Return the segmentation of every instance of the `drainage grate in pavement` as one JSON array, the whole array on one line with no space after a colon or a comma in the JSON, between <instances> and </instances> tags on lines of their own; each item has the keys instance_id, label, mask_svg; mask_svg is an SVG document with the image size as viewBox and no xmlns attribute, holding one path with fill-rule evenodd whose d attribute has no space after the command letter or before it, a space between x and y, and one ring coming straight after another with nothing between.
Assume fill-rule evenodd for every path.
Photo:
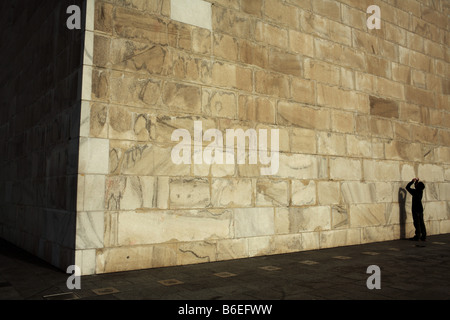
<instances>
[{"instance_id":1,"label":"drainage grate in pavement","mask_svg":"<svg viewBox=\"0 0 450 320\"><path fill-rule=\"evenodd\" d=\"M176 285L183 284L183 282L177 279L169 279L165 280L161 280L157 282L165 286L171 286Z\"/></svg>"},{"instance_id":2,"label":"drainage grate in pavement","mask_svg":"<svg viewBox=\"0 0 450 320\"><path fill-rule=\"evenodd\" d=\"M313 265L318 264L318 262L309 260L303 260L305 261L300 261L300 263L308 265Z\"/></svg>"},{"instance_id":3,"label":"drainage grate in pavement","mask_svg":"<svg viewBox=\"0 0 450 320\"><path fill-rule=\"evenodd\" d=\"M343 260L353 259L351 257L347 256L335 256L332 258Z\"/></svg>"},{"instance_id":4,"label":"drainage grate in pavement","mask_svg":"<svg viewBox=\"0 0 450 320\"><path fill-rule=\"evenodd\" d=\"M280 267L272 266L262 266L264 267L259 267L259 269L260 269L268 271L273 271L282 269Z\"/></svg>"},{"instance_id":5,"label":"drainage grate in pavement","mask_svg":"<svg viewBox=\"0 0 450 320\"><path fill-rule=\"evenodd\" d=\"M91 289L93 290L91 291L100 296L101 295L106 295L115 293L119 293L120 291L113 287L106 287L108 288Z\"/></svg>"},{"instance_id":6,"label":"drainage grate in pavement","mask_svg":"<svg viewBox=\"0 0 450 320\"><path fill-rule=\"evenodd\" d=\"M379 253L377 252L362 252L362 254L376 256L374 255L379 255Z\"/></svg>"},{"instance_id":7,"label":"drainage grate in pavement","mask_svg":"<svg viewBox=\"0 0 450 320\"><path fill-rule=\"evenodd\" d=\"M218 273L213 274L218 277L225 278L236 276L236 274L228 272L222 272Z\"/></svg>"},{"instance_id":8,"label":"drainage grate in pavement","mask_svg":"<svg viewBox=\"0 0 450 320\"><path fill-rule=\"evenodd\" d=\"M79 299L79 298L76 294L72 292L67 292L69 293L61 293L49 295L44 296L42 297L46 300L72 300Z\"/></svg>"}]
</instances>

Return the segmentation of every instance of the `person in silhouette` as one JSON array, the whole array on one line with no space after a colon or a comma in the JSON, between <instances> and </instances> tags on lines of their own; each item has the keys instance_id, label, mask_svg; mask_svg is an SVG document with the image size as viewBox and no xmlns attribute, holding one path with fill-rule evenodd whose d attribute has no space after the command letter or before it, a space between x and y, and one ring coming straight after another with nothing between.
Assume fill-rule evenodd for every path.
<instances>
[{"instance_id":1,"label":"person in silhouette","mask_svg":"<svg viewBox=\"0 0 450 320\"><path fill-rule=\"evenodd\" d=\"M415 229L415 236L410 239L416 241L420 240L425 241L426 239L426 230L424 222L423 210L422 201L423 191L425 187L424 183L415 178L407 184L406 189L412 196L412 210L413 222ZM414 189L410 187L414 184Z\"/></svg>"}]
</instances>

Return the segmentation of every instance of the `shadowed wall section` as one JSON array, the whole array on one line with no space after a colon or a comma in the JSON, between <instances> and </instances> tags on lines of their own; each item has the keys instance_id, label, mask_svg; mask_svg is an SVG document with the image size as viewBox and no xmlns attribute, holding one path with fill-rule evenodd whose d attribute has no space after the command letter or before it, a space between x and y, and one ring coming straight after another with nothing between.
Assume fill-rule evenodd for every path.
<instances>
[{"instance_id":1,"label":"shadowed wall section","mask_svg":"<svg viewBox=\"0 0 450 320\"><path fill-rule=\"evenodd\" d=\"M82 7L82 1L49 1L3 1L0 6L2 67L0 73L0 100L1 104L0 127L0 236L18 246L63 269L74 263L76 214L78 150L81 72L83 41L83 32L79 30L68 30L66 26L67 15L66 10L69 5L75 4Z\"/></svg>"}]
</instances>

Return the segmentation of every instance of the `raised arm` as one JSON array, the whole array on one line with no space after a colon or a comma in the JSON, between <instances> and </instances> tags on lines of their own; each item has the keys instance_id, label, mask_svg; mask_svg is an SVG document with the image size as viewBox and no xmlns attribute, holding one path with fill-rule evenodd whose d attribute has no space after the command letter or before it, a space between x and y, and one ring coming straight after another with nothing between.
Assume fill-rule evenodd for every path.
<instances>
[{"instance_id":1,"label":"raised arm","mask_svg":"<svg viewBox=\"0 0 450 320\"><path fill-rule=\"evenodd\" d=\"M410 188L412 187L411 186L414 182L414 178L413 180L409 182L406 186L406 190L413 196L415 195L415 190Z\"/></svg>"}]
</instances>

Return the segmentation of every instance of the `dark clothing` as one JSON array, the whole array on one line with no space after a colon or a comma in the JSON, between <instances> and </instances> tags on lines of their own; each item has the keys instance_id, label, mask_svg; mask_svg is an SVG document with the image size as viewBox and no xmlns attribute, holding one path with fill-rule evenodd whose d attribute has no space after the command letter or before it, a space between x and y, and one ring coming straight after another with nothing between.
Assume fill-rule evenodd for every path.
<instances>
[{"instance_id":1,"label":"dark clothing","mask_svg":"<svg viewBox=\"0 0 450 320\"><path fill-rule=\"evenodd\" d=\"M423 212L422 199L423 193L423 189L418 188L412 189L411 186L414 182L413 180L407 184L406 189L412 196L412 211L413 221L415 229L415 236L417 239L420 238L425 241L426 235L426 229L424 221Z\"/></svg>"},{"instance_id":2,"label":"dark clothing","mask_svg":"<svg viewBox=\"0 0 450 320\"><path fill-rule=\"evenodd\" d=\"M423 192L423 190L416 189L412 189L411 186L414 182L412 181L407 184L406 189L412 196L412 211L421 212L423 212L423 208L421 200L422 200Z\"/></svg>"}]
</instances>

